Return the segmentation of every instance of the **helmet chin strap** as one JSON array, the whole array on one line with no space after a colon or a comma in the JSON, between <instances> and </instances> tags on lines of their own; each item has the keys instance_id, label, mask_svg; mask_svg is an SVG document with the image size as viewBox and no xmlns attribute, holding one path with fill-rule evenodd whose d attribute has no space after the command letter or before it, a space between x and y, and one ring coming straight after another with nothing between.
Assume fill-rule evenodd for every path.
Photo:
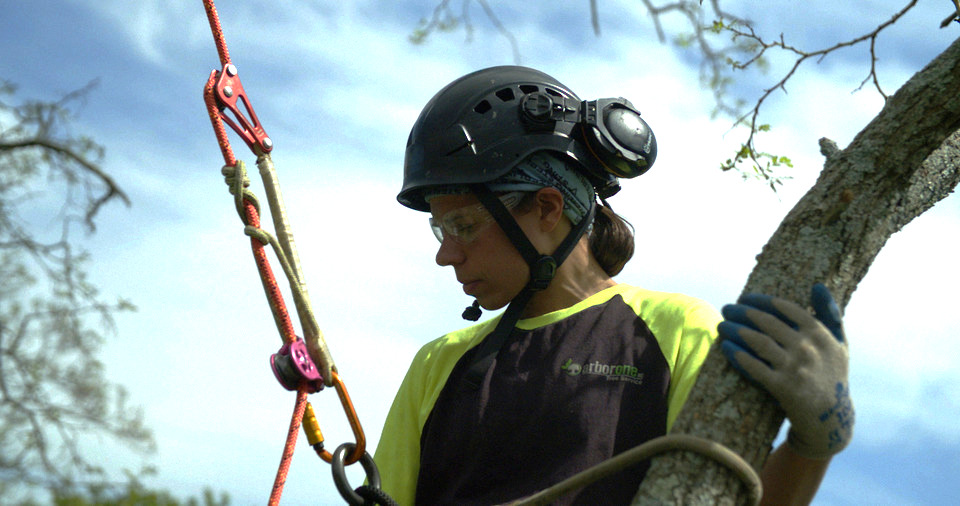
<instances>
[{"instance_id":1,"label":"helmet chin strap","mask_svg":"<svg viewBox=\"0 0 960 506\"><path fill-rule=\"evenodd\" d=\"M515 298L510 302L496 327L478 347L475 356L465 379L468 385L474 388L480 388L486 374L500 350L513 332L516 324L534 293L546 289L556 274L557 269L572 251L592 222L596 208L595 200L591 201L589 212L572 229L551 255L540 254L527 237L510 212L491 190L485 184L471 184L470 189L491 214L524 259L530 268L530 280ZM464 311L464 319L475 315L474 322L480 315L479 301L475 301L473 305Z\"/></svg>"}]
</instances>

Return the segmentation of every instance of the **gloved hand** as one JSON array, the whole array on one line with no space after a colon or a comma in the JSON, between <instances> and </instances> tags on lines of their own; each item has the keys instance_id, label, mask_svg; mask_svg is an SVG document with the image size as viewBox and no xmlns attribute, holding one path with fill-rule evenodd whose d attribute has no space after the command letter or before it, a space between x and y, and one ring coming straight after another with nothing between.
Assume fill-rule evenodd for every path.
<instances>
[{"instance_id":1,"label":"gloved hand","mask_svg":"<svg viewBox=\"0 0 960 506\"><path fill-rule=\"evenodd\" d=\"M842 450L851 440L855 417L853 404L849 393L848 370L849 355L838 307L828 289L823 284L815 284L812 291L811 302L816 316L790 301L758 294L748 294L741 297L738 304L725 306L722 311L725 320L719 324L718 330L723 339L721 349L732 365L749 379L761 385L779 402L791 424L787 442L799 455L814 459L826 459Z\"/></svg>"}]
</instances>

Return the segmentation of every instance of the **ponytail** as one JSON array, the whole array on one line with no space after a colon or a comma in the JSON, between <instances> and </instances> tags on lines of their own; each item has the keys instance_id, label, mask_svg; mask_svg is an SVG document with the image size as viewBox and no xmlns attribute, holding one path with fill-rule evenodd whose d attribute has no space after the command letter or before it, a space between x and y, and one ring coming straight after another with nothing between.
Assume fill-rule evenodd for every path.
<instances>
[{"instance_id":1,"label":"ponytail","mask_svg":"<svg viewBox=\"0 0 960 506\"><path fill-rule=\"evenodd\" d=\"M593 230L589 238L590 251L608 276L612 277L620 273L625 265L633 256L635 247L634 236L634 229L632 225L614 212L611 208L605 205L598 205L597 211L593 225Z\"/></svg>"}]
</instances>

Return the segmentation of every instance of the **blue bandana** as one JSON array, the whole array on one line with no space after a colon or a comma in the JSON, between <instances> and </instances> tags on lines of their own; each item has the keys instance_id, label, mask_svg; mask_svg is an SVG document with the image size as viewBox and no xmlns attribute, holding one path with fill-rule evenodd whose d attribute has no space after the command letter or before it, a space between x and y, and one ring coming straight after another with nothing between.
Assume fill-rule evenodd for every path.
<instances>
[{"instance_id":1,"label":"blue bandana","mask_svg":"<svg viewBox=\"0 0 960 506\"><path fill-rule=\"evenodd\" d=\"M529 156L517 164L510 172L488 183L487 186L494 192L507 192L516 191L533 192L545 187L553 187L560 191L564 198L564 214L574 225L580 222L587 213L594 196L594 189L590 182L567 161L550 152L542 151ZM425 200L429 202L432 198L443 195L464 194L470 192L465 186L459 185L431 187L425 191Z\"/></svg>"}]
</instances>

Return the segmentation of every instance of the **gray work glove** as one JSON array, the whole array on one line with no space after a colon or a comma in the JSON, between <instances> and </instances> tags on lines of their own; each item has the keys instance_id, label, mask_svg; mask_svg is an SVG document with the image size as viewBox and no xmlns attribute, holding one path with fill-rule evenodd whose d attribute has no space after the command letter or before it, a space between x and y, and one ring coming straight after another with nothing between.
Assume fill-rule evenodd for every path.
<instances>
[{"instance_id":1,"label":"gray work glove","mask_svg":"<svg viewBox=\"0 0 960 506\"><path fill-rule=\"evenodd\" d=\"M848 374L849 355L838 307L828 289L823 284L815 284L812 291L811 302L816 316L790 301L759 294L748 294L741 297L737 304L725 306L722 311L725 320L719 324L718 330L723 339L721 349L732 365L749 379L763 387L779 402L791 424L787 442L799 455L813 459L826 459L839 452L848 444L852 436L855 414L849 391Z\"/></svg>"}]
</instances>

